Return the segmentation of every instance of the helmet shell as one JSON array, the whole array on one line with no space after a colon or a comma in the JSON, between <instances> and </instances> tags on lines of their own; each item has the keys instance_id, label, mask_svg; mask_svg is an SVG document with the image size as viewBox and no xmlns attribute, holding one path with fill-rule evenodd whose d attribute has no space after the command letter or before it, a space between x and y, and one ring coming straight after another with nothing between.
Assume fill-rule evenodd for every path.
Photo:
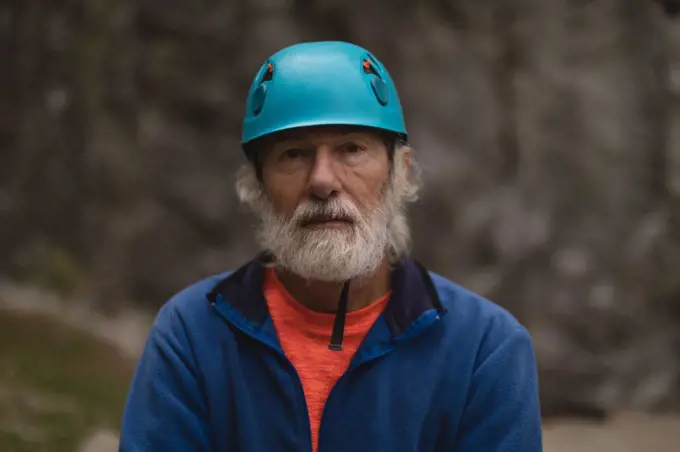
<instances>
[{"instance_id":1,"label":"helmet shell","mask_svg":"<svg viewBox=\"0 0 680 452\"><path fill-rule=\"evenodd\" d=\"M380 61L366 49L350 43L337 41L322 41L296 44L282 49L267 59L257 73L248 92L241 141L243 145L266 135L290 129L302 127L334 125L346 125L376 128L400 134L405 141L407 134L402 109L396 88L388 72Z\"/></svg>"}]
</instances>

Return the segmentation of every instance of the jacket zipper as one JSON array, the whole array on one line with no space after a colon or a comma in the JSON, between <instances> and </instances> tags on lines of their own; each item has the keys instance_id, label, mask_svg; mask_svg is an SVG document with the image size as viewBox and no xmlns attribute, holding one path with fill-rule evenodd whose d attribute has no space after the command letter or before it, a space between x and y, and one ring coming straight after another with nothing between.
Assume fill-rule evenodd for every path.
<instances>
[{"instance_id":1,"label":"jacket zipper","mask_svg":"<svg viewBox=\"0 0 680 452\"><path fill-rule=\"evenodd\" d=\"M397 344L404 341L397 341L397 343L393 342L388 346L383 347L381 352L369 357L356 362L352 360L347 370L334 384L330 391L323 408L320 422L318 438L318 452L323 452L321 447L322 441L321 441L324 423L324 421L327 416L328 407L332 399L337 392L337 388L348 375L367 363L374 361L383 357L396 349ZM418 335L441 319L441 314L436 312L422 324L417 326L417 331L411 334L407 331L406 335L412 338ZM428 315L427 312L422 315Z\"/></svg>"},{"instance_id":2,"label":"jacket zipper","mask_svg":"<svg viewBox=\"0 0 680 452\"><path fill-rule=\"evenodd\" d=\"M270 342L264 340L248 328L230 319L228 313L225 312L216 304L222 302L222 298L219 294L216 303L213 303L213 307L218 314L226 321L253 339L265 345L279 355L283 360L292 370L296 380L297 400L297 405L301 407L300 411L303 413L302 418L302 424L307 426L305 434L309 452L313 451L311 432L311 424L306 400L300 376L297 370L293 364L288 358L283 350Z\"/></svg>"}]
</instances>

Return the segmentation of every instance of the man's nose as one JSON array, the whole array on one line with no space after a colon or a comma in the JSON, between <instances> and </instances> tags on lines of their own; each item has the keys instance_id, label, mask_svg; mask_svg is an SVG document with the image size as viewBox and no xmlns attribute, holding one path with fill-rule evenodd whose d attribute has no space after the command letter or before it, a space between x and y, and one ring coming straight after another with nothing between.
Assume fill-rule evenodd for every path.
<instances>
[{"instance_id":1,"label":"man's nose","mask_svg":"<svg viewBox=\"0 0 680 452\"><path fill-rule=\"evenodd\" d=\"M332 149L324 146L317 149L309 178L309 189L311 194L316 197L322 199L329 199L340 191L341 187L337 172L337 166Z\"/></svg>"}]
</instances>

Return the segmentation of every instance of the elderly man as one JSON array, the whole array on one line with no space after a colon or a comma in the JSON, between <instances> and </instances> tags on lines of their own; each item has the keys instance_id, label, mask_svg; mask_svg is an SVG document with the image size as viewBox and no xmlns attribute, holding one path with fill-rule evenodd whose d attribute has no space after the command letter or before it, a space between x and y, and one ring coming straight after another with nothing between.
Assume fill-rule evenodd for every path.
<instances>
[{"instance_id":1,"label":"elderly man","mask_svg":"<svg viewBox=\"0 0 680 452\"><path fill-rule=\"evenodd\" d=\"M236 271L207 278L182 291L163 306L151 331L133 381L123 419L121 450L127 452L251 451L256 452L296 451L371 451L532 452L541 451L541 425L534 354L529 334L507 311L422 267L408 255L410 237L405 206L416 198L418 175L395 85L384 66L367 50L344 42L312 42L287 47L270 57L257 73L248 95L241 142L248 161L237 177L239 199L252 208L259 219L257 233L262 253Z\"/></svg>"}]
</instances>

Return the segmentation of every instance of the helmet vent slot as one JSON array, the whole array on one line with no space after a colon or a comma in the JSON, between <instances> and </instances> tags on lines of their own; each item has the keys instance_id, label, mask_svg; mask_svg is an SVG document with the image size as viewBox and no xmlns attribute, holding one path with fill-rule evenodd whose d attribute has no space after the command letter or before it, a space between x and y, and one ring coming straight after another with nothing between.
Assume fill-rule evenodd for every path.
<instances>
[{"instance_id":1,"label":"helmet vent slot","mask_svg":"<svg viewBox=\"0 0 680 452\"><path fill-rule=\"evenodd\" d=\"M273 75L274 69L272 64L268 63L266 67L265 73L264 73L262 78L262 82L271 81L273 77Z\"/></svg>"},{"instance_id":2,"label":"helmet vent slot","mask_svg":"<svg viewBox=\"0 0 680 452\"><path fill-rule=\"evenodd\" d=\"M380 74L379 73L376 69L373 62L369 59L364 59L362 63L363 70L365 74L374 75L380 78Z\"/></svg>"}]
</instances>

